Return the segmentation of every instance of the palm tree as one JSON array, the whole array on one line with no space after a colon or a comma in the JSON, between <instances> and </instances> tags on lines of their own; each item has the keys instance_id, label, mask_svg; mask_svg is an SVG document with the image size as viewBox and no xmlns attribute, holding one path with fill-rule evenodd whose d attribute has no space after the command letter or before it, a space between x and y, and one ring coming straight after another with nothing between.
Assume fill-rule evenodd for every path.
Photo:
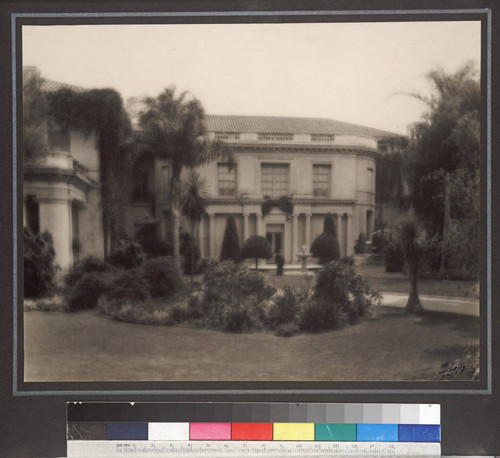
<instances>
[{"instance_id":1,"label":"palm tree","mask_svg":"<svg viewBox=\"0 0 500 458\"><path fill-rule=\"evenodd\" d=\"M192 169L186 181L182 183L181 192L181 213L190 220L191 226L191 289L193 286L195 248L194 244L194 229L196 224L199 223L205 211L205 199L210 197L207 191L208 185L205 178L200 177L199 173L193 170Z\"/></svg>"},{"instance_id":2,"label":"palm tree","mask_svg":"<svg viewBox=\"0 0 500 458\"><path fill-rule=\"evenodd\" d=\"M157 98L148 97L143 100L143 108L139 114L139 125L141 129L138 135L138 143L142 149L150 151L156 157L167 161L170 166L169 195L169 201L172 232L172 241L173 253L176 266L180 268L179 219L180 215L180 178L183 168L193 168L217 160L224 160L232 164L234 160L231 152L221 141L212 141L208 139L204 121L204 110L200 102L194 98L187 99L187 92L176 95L174 87L165 89Z\"/></svg>"},{"instance_id":3,"label":"palm tree","mask_svg":"<svg viewBox=\"0 0 500 458\"><path fill-rule=\"evenodd\" d=\"M396 230L396 234L402 244L404 255L408 265L410 281L410 291L408 301L405 310L406 313L423 313L424 310L419 299L417 287L420 260L422 255L426 238L426 231L420 221L413 212L403 218L397 223Z\"/></svg>"}]
</instances>

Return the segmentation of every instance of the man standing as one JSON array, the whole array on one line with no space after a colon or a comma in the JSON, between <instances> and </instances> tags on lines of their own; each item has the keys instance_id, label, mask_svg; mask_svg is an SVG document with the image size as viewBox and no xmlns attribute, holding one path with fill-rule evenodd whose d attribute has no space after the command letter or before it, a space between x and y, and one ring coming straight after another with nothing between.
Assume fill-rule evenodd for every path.
<instances>
[{"instance_id":1,"label":"man standing","mask_svg":"<svg viewBox=\"0 0 500 458\"><path fill-rule=\"evenodd\" d=\"M278 276L282 276L283 274L284 258L280 251L276 254L275 259L277 266L277 274Z\"/></svg>"}]
</instances>

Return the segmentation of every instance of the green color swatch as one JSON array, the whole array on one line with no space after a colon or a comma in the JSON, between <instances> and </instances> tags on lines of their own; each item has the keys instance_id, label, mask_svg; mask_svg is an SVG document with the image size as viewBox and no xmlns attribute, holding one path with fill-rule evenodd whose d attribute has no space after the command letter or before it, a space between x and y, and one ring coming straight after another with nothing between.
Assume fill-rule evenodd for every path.
<instances>
[{"instance_id":1,"label":"green color swatch","mask_svg":"<svg viewBox=\"0 0 500 458\"><path fill-rule=\"evenodd\" d=\"M316 423L315 426L315 441L356 441L356 424L342 423Z\"/></svg>"}]
</instances>

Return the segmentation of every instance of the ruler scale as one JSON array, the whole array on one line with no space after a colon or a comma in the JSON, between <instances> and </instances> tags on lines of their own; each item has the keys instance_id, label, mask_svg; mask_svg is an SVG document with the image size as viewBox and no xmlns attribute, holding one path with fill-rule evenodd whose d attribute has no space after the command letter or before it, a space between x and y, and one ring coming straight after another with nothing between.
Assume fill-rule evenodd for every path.
<instances>
[{"instance_id":1,"label":"ruler scale","mask_svg":"<svg viewBox=\"0 0 500 458\"><path fill-rule=\"evenodd\" d=\"M116 403L68 403L68 456L173 456L177 457L190 456L317 456L440 456L440 406L413 404L297 404L273 403L264 409L261 404L229 403L140 403L136 404Z\"/></svg>"}]
</instances>

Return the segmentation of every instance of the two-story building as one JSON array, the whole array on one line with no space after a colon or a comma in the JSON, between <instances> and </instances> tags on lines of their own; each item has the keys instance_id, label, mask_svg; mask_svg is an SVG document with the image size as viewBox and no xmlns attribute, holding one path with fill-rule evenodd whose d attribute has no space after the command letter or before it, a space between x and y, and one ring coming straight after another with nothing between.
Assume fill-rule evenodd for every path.
<instances>
[{"instance_id":1,"label":"two-story building","mask_svg":"<svg viewBox=\"0 0 500 458\"><path fill-rule=\"evenodd\" d=\"M199 171L208 183L210 198L207 202L206 212L195 232L202 257L219 260L227 217L234 216L241 246L250 236L257 234L266 237L272 247L273 253L282 252L287 263L297 263L296 254L304 247L309 250L312 242L323 230L324 217L329 213L334 214L341 255L352 255L355 242L362 231L369 238L377 223L384 215L376 204L376 156L387 152L383 149L398 142L402 136L390 132L328 119L257 116L206 115L206 126L211 139L224 141L233 151L236 165L232 167L220 161L203 166ZM103 228L99 154L95 135L74 131L63 131L52 125L47 134L51 152L42 162L25 165L23 170L24 224L36 232L49 231L53 236L57 264L64 270L86 255L106 256L106 246ZM124 215L126 231L132 238L144 223L157 222L159 236L167 241L171 239L168 196L169 166L166 162L149 158L136 164L131 174L132 185ZM52 91L68 86L77 91L83 89L45 80L44 90ZM278 205L268 206L269 200L276 202L284 197L288 205L286 212ZM185 230L189 229L189 222L181 221Z\"/></svg>"},{"instance_id":2,"label":"two-story building","mask_svg":"<svg viewBox=\"0 0 500 458\"><path fill-rule=\"evenodd\" d=\"M324 217L331 212L334 216L342 255L352 255L355 241L361 232L370 237L375 227L375 193L376 157L379 153L378 143L399 135L375 129L327 119L248 116L207 115L206 120L210 138L226 142L234 153L236 165L232 167L223 162L210 163L199 169L200 174L207 180L211 197L207 202L206 212L197 230L197 237L202 257L219 258L227 219L231 214L235 218L240 244L254 234L265 236L272 246L273 253L282 252L287 263L297 262L296 254L305 246L308 251L312 242L323 230ZM154 201L155 214L160 223L160 235L168 241L170 236L169 211L167 194L169 171L168 163L157 161L148 165L140 165L135 175L135 196L140 197L133 202L128 213L128 232L132 233L138 227ZM276 199L287 197L294 209L287 213L275 205L267 215L263 210L263 202ZM190 226L184 221L185 230Z\"/></svg>"}]
</instances>

